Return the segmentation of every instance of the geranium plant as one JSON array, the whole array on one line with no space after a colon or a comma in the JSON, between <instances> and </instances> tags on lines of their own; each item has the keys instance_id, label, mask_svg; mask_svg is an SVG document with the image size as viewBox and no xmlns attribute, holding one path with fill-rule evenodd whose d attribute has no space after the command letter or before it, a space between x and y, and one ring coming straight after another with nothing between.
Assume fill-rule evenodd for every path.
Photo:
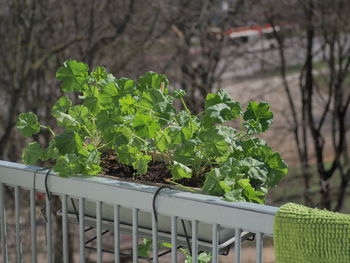
<instances>
[{"instance_id":1,"label":"geranium plant","mask_svg":"<svg viewBox=\"0 0 350 263\"><path fill-rule=\"evenodd\" d=\"M56 76L61 82L61 89L67 95L62 97L53 105L51 113L56 120L59 127L55 132L50 126L41 124L34 113L23 113L19 115L16 127L28 138L47 128L53 135L48 147L43 148L38 141L29 142L22 155L23 161L31 165L41 161L51 160L54 164L53 169L61 176L72 176L78 174L97 175L103 171L103 166L109 159L113 159L121 166L130 168L132 178L147 175L152 165L162 163L171 176L167 181L179 184L193 180L200 181L201 191L208 194L222 196L229 201L244 201L264 203L267 188L275 186L287 172L287 167L279 153L273 151L264 140L255 136L268 130L273 118L268 103L251 101L244 109L240 103L231 99L227 92L222 90L207 95L203 112L193 115L184 102L185 91L176 89L170 92L168 79L164 75L149 72L135 80L124 78L116 78L103 67L99 67L90 72L86 64L69 59L57 71ZM226 121L239 120L240 128L236 129L225 125ZM76 92L80 103L73 103L69 96ZM182 111L173 106L180 104Z\"/></svg>"}]
</instances>

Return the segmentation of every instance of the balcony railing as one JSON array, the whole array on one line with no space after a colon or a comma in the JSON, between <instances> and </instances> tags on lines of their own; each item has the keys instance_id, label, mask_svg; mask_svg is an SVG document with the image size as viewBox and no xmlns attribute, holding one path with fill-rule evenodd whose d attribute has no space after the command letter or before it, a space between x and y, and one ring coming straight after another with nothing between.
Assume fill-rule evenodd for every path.
<instances>
[{"instance_id":1,"label":"balcony railing","mask_svg":"<svg viewBox=\"0 0 350 263\"><path fill-rule=\"evenodd\" d=\"M262 262L264 236L271 236L273 232L273 223L277 207L240 202L234 203L226 202L216 197L169 189L163 189L157 192L160 187L138 184L101 177L89 177L79 176L67 178L60 177L39 168L10 162L0 161L0 205L2 262L9 262L7 249L6 208L4 193L5 187L14 188L15 216L15 237L17 262L22 262L21 239L21 213L20 200L24 190L30 193L31 263L37 262L37 230L36 193L41 192L46 193L46 223L47 261L53 263L52 237L53 233L51 216L52 212L52 207L50 196L60 196L62 206L60 211L53 211L62 216L62 224L63 262L67 263L70 246L68 238L68 224L78 223L79 227L79 262L85 262L86 246L85 227L96 227L96 262L102 262L103 244L102 236L105 230L109 230L113 233L114 261L120 263L121 243L121 233L129 232L132 237L132 262L138 262L138 244L141 236L152 239L152 262L158 262L159 251L157 241L165 241L171 243L171 262L177 262L177 250L179 246L187 247L191 252L193 262L198 262L198 255L200 251L207 251L211 253L213 262L218 262L218 257L224 250L234 246L234 262L241 262L241 242L254 233L256 245L256 262Z\"/></svg>"}]
</instances>

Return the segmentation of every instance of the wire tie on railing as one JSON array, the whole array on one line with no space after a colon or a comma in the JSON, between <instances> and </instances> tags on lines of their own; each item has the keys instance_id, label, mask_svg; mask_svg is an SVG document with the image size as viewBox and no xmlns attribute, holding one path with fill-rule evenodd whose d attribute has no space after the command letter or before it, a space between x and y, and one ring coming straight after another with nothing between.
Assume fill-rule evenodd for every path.
<instances>
[{"instance_id":1,"label":"wire tie on railing","mask_svg":"<svg viewBox=\"0 0 350 263\"><path fill-rule=\"evenodd\" d=\"M52 170L53 169L49 169L46 173L44 182L45 184L45 189L47 197L49 202L51 202L51 194L48 188L47 181L48 183L48 178ZM44 202L42 207L41 210L42 216L45 223L46 225L48 221L47 215L48 216L46 212L46 202ZM47 230L45 226L45 234L46 246L47 244Z\"/></svg>"},{"instance_id":2,"label":"wire tie on railing","mask_svg":"<svg viewBox=\"0 0 350 263\"><path fill-rule=\"evenodd\" d=\"M48 183L48 178L52 170L53 169L49 169L46 173L45 178L45 187L47 198L48 196L49 201L51 201L51 194L48 188L47 181Z\"/></svg>"},{"instance_id":3,"label":"wire tie on railing","mask_svg":"<svg viewBox=\"0 0 350 263\"><path fill-rule=\"evenodd\" d=\"M172 187L164 185L164 186L159 187L156 192L155 192L153 197L152 204L153 212L156 223L158 224L158 217L155 205L156 198L159 194L161 190L165 188L172 189L173 189ZM184 220L182 219L180 219L181 221L185 236L188 249L191 255L192 255L192 252L190 243L190 239L188 235Z\"/></svg>"},{"instance_id":4,"label":"wire tie on railing","mask_svg":"<svg viewBox=\"0 0 350 263\"><path fill-rule=\"evenodd\" d=\"M155 205L156 199L156 198L159 194L161 190L165 188L172 189L171 187L167 186L162 186L158 188L156 192L155 192L153 197L152 204L153 212L156 223L158 223L158 217Z\"/></svg>"},{"instance_id":5,"label":"wire tie on railing","mask_svg":"<svg viewBox=\"0 0 350 263\"><path fill-rule=\"evenodd\" d=\"M35 195L36 189L36 176L39 171L43 171L49 169L50 172L50 169L48 168L40 168L34 171L33 184L33 191ZM41 216L46 224L47 221L45 208L45 204L43 204L40 210L40 211ZM34 197L34 203L36 203L36 199Z\"/></svg>"},{"instance_id":6,"label":"wire tie on railing","mask_svg":"<svg viewBox=\"0 0 350 263\"><path fill-rule=\"evenodd\" d=\"M43 171L48 169L50 168L40 168L34 171L33 186L33 190L35 194L36 191L36 176L39 171Z\"/></svg>"}]
</instances>

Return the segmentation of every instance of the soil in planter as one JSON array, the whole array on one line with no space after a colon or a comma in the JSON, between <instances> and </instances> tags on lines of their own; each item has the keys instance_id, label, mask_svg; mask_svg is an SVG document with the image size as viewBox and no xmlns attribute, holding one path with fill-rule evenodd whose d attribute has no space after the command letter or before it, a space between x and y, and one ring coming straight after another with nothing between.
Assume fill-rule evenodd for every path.
<instances>
[{"instance_id":1,"label":"soil in planter","mask_svg":"<svg viewBox=\"0 0 350 263\"><path fill-rule=\"evenodd\" d=\"M172 184L169 182L171 179L171 174L165 163L157 161L153 162L151 161L149 164L147 173L143 175L137 175L136 171L133 167L122 164L119 163L115 154L111 152L104 152L101 156L102 175L110 176L134 181L147 183L168 184ZM204 175L201 175L190 178L184 178L176 182L189 187L199 188L203 185L204 179Z\"/></svg>"}]
</instances>

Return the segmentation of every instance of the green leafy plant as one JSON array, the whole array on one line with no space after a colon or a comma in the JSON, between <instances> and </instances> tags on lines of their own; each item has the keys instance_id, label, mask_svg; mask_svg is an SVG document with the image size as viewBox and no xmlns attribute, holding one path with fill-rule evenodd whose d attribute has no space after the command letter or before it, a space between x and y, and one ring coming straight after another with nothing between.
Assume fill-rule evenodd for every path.
<instances>
[{"instance_id":1,"label":"green leafy plant","mask_svg":"<svg viewBox=\"0 0 350 263\"><path fill-rule=\"evenodd\" d=\"M207 263L211 262L212 257L211 254L209 254L205 252L202 252L198 254L198 263ZM193 263L193 261L192 257L190 253L187 249L181 248L180 247L180 251L185 255L185 259L184 263Z\"/></svg>"},{"instance_id":2,"label":"green leafy plant","mask_svg":"<svg viewBox=\"0 0 350 263\"><path fill-rule=\"evenodd\" d=\"M77 174L98 175L101 171L101 155L106 152L112 152L120 164L132 167L135 172L134 177L146 174L151 163L162 161L173 176L170 181L176 184L184 178L190 179L203 178L202 192L213 195L222 196L229 201L245 201L263 203L268 188L276 185L287 172L287 167L279 153L273 151L262 139L253 137L268 130L273 118L268 103L251 101L244 110L241 104L233 99L223 90L207 95L204 111L197 115L193 115L184 102L185 91L176 89L170 92L168 79L163 75L152 72L148 72L136 80L125 78L116 78L103 67L99 67L90 72L86 64L71 59L58 69L56 76L61 82L61 89L66 94L53 105L51 113L56 120L59 127L55 132L50 126L41 124L34 113L23 113L18 116L17 127L27 138L37 134L43 129L49 130L53 137L47 148L42 148L39 142L29 142L22 155L24 163L32 165L40 161L50 160L54 163L53 168L61 176L72 176ZM240 120L240 129L225 126L226 121ZM73 103L69 96L75 93L79 98L79 103ZM175 101L181 102L183 110L176 110Z\"/></svg>"}]
</instances>

